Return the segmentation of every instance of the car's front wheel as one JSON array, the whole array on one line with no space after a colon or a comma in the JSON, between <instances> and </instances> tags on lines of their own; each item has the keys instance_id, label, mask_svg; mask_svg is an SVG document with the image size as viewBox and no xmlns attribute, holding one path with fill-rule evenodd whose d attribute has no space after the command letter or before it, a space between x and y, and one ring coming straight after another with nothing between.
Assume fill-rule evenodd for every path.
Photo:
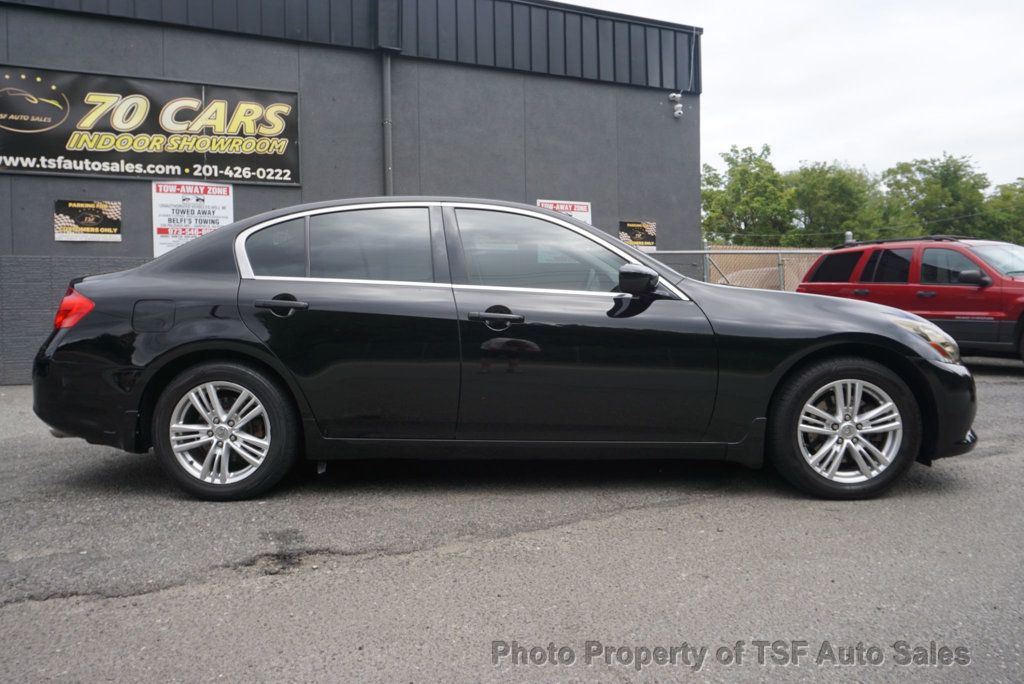
<instances>
[{"instance_id":1,"label":"car's front wheel","mask_svg":"<svg viewBox=\"0 0 1024 684\"><path fill-rule=\"evenodd\" d=\"M822 361L803 368L785 382L774 399L768 426L768 449L770 457L780 474L800 489L818 496L836 499L868 498L877 495L891 485L916 458L921 442L921 411L912 392L896 373L876 362L853 356Z\"/></svg>"},{"instance_id":2,"label":"car's front wheel","mask_svg":"<svg viewBox=\"0 0 1024 684\"><path fill-rule=\"evenodd\" d=\"M220 362L199 365L188 369L171 381L159 398L154 411L152 431L155 451L161 464L182 488L198 497L211 500L235 500L256 496L270 489L288 472L298 452L297 417L289 399L277 383L260 371L243 364Z\"/></svg>"}]
</instances>

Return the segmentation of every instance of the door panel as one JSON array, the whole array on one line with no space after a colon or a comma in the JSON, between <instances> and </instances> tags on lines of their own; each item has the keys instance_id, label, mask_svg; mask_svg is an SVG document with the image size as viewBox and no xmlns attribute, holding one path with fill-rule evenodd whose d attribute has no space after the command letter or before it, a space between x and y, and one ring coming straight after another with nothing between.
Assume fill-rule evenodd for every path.
<instances>
[{"instance_id":1,"label":"door panel","mask_svg":"<svg viewBox=\"0 0 1024 684\"><path fill-rule=\"evenodd\" d=\"M946 248L925 248L922 255L919 282L914 286L916 303L911 311L931 320L944 329L960 343L999 343L1000 324L1006 320L1007 314L1003 304L1002 288L997 282L986 287L960 284L956 280L960 271L974 269L987 273L987 269L962 252Z\"/></svg>"},{"instance_id":2,"label":"door panel","mask_svg":"<svg viewBox=\"0 0 1024 684\"><path fill-rule=\"evenodd\" d=\"M321 430L326 437L453 438L457 413L459 373L458 328L452 291L447 285L334 282L305 279L245 279L241 284L238 303L246 324L293 373L312 408ZM309 305L303 309L271 309L269 301L284 296Z\"/></svg>"},{"instance_id":3,"label":"door panel","mask_svg":"<svg viewBox=\"0 0 1024 684\"><path fill-rule=\"evenodd\" d=\"M673 299L639 301L611 293L547 292L456 285L455 291L460 323L463 359L458 435L459 439L697 441L702 437L713 409L717 382L717 356L710 324L695 303ZM489 320L488 311L503 315Z\"/></svg>"},{"instance_id":4,"label":"door panel","mask_svg":"<svg viewBox=\"0 0 1024 684\"><path fill-rule=\"evenodd\" d=\"M400 203L319 210L257 229L245 239L238 304L245 323L291 371L308 400L323 435L333 438L454 438L458 407L459 375L458 323L450 283L440 208Z\"/></svg>"},{"instance_id":5,"label":"door panel","mask_svg":"<svg viewBox=\"0 0 1024 684\"><path fill-rule=\"evenodd\" d=\"M914 249L909 248L876 248L870 254L852 291L854 298L906 310L912 310L916 303L910 275L913 262Z\"/></svg>"}]
</instances>

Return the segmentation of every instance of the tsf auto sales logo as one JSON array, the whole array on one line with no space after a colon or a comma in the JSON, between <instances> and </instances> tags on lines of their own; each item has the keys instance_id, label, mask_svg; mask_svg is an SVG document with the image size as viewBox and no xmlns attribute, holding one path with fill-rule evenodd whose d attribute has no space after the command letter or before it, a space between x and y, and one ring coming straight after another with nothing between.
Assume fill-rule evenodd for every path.
<instances>
[{"instance_id":1,"label":"tsf auto sales logo","mask_svg":"<svg viewBox=\"0 0 1024 684\"><path fill-rule=\"evenodd\" d=\"M70 103L66 94L62 92L56 84L47 82L42 76L19 70L4 70L0 84L0 129L16 133L39 133L53 129L64 123L70 112Z\"/></svg>"},{"instance_id":2,"label":"tsf auto sales logo","mask_svg":"<svg viewBox=\"0 0 1024 684\"><path fill-rule=\"evenodd\" d=\"M221 85L40 69L34 67L0 64L0 173L207 179L273 184L299 184L298 94Z\"/></svg>"}]
</instances>

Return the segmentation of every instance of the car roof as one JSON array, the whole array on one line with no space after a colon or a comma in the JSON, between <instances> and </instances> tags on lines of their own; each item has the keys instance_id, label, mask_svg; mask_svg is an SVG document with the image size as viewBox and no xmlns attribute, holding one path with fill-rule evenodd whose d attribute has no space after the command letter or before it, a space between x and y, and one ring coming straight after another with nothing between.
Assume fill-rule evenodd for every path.
<instances>
[{"instance_id":1,"label":"car roof","mask_svg":"<svg viewBox=\"0 0 1024 684\"><path fill-rule=\"evenodd\" d=\"M930 236L869 240L839 245L832 248L833 252L840 252L858 250L878 246L889 248L902 248L913 247L924 242L962 244L969 246L1012 244L1004 241L956 236L934 235Z\"/></svg>"},{"instance_id":2,"label":"car roof","mask_svg":"<svg viewBox=\"0 0 1024 684\"><path fill-rule=\"evenodd\" d=\"M566 214L558 213L533 205L517 202L484 198L448 196L370 196L329 200L293 205L245 218L244 223L253 224L289 214L324 208L340 207L363 204L408 203L412 202L449 203L464 203L483 204L501 207L524 209L536 212L548 214L563 220L569 218Z\"/></svg>"},{"instance_id":3,"label":"car roof","mask_svg":"<svg viewBox=\"0 0 1024 684\"><path fill-rule=\"evenodd\" d=\"M251 226L280 217L320 209L368 204L407 203L413 202L436 203L468 203L525 210L550 216L569 223L601 237L607 239L609 234L591 225L576 219L566 214L549 210L538 206L517 202L484 198L449 196L421 196L405 195L403 196L370 196L329 200L286 206L248 217L234 223L229 233L236 235ZM212 234L221 233L224 229L220 229Z\"/></svg>"},{"instance_id":4,"label":"car roof","mask_svg":"<svg viewBox=\"0 0 1024 684\"><path fill-rule=\"evenodd\" d=\"M195 258L195 254L203 250L215 249L219 246L230 249L233 257L233 245L236 237L250 227L275 219L318 209L341 208L355 205L401 203L437 203L476 204L499 208L518 209L549 216L570 224L599 237L602 241L614 243L616 247L629 253L639 262L683 277L671 268L621 241L616 236L565 214L528 204L502 200L480 198L445 196L372 196L331 200L287 206L251 216L211 232L204 236L186 243L157 259L146 263L142 268L157 270L174 271L189 268L188 262Z\"/></svg>"}]
</instances>

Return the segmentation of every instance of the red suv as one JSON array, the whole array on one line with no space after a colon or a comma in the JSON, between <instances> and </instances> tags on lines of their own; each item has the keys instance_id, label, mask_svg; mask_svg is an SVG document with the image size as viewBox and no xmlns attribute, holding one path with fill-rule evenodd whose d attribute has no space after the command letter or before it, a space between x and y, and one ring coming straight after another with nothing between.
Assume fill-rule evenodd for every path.
<instances>
[{"instance_id":1,"label":"red suv","mask_svg":"<svg viewBox=\"0 0 1024 684\"><path fill-rule=\"evenodd\" d=\"M1024 247L1004 242L942 236L931 237L863 242L838 247L820 257L810 269L797 289L801 292L866 300L902 309L931 320L949 333L965 351L994 354L1015 353L1024 356Z\"/></svg>"}]
</instances>

